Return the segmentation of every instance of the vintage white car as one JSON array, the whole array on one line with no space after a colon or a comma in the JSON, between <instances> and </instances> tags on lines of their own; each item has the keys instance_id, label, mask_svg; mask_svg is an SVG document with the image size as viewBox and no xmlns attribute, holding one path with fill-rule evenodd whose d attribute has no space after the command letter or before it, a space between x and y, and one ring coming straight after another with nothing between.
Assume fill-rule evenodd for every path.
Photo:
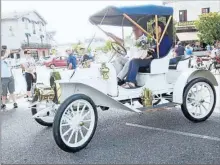
<instances>
[{"instance_id":1,"label":"vintage white car","mask_svg":"<svg viewBox=\"0 0 220 165\"><path fill-rule=\"evenodd\" d=\"M180 105L183 113L188 120L195 122L201 122L207 120L213 112L216 102L216 92L214 86L218 86L216 79L210 71L206 70L200 70L189 67L190 58L181 59L174 65L170 66L169 62L172 57L172 49L166 56L162 58L153 59L149 68L146 68L138 73L137 78L137 82L138 88L132 89L126 89L118 85L116 71L111 62L99 64L93 64L88 68L78 69L74 72L70 71L66 71L67 79L63 78L51 84L54 85L55 92L49 87L47 88L43 85L38 85L36 89L36 96L31 106L33 115L36 121L45 126L53 126L53 135L57 145L63 150L67 152L76 152L86 147L91 140L95 132L97 126L98 118L97 108L104 110L112 109L125 110L138 113L142 113L150 109L164 107L170 107ZM145 23L150 20L155 19L157 30L157 20L162 17L166 19L166 25L165 30L172 39L173 18L172 20L173 8L169 7L150 5L145 6L117 7L108 7L90 17L90 21L101 29L99 25L130 26L134 25L139 28L147 35L152 35L140 25L136 23L141 17ZM126 51L124 47L114 42L112 44L113 50L119 54L125 55ZM156 36L155 40L158 46L165 33L164 32L160 39ZM169 100L169 103L159 104L161 99ZM46 108L41 109L40 106L45 106Z\"/></svg>"}]
</instances>

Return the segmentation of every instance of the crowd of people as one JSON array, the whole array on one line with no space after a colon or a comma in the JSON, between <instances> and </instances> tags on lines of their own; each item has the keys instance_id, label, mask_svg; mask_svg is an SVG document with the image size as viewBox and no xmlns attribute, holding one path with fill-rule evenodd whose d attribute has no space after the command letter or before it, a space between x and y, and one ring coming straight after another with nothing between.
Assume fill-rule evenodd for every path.
<instances>
[{"instance_id":1,"label":"crowd of people","mask_svg":"<svg viewBox=\"0 0 220 165\"><path fill-rule=\"evenodd\" d=\"M1 83L2 90L1 101L2 99L1 109L5 109L6 107L6 103L9 98L11 98L13 102L14 108L17 108L18 106L17 102L16 101L15 89L16 85L20 85L15 83L15 76L12 71L12 68L10 64L10 60L9 60L12 53L6 46L2 46L1 57ZM36 68L35 61L31 55L30 51L25 51L24 53L26 58L25 62L21 64L22 71L26 82L26 94L25 98L29 99L27 100L30 101L31 101L32 94L31 90L33 86L34 83L36 82L37 78ZM10 94L8 98L8 93Z\"/></svg>"}]
</instances>

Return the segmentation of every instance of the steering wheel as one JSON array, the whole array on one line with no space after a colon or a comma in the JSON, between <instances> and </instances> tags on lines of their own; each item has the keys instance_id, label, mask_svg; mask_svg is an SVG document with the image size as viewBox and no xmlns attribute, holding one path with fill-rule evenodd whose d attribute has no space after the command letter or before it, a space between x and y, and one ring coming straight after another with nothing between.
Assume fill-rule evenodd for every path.
<instances>
[{"instance_id":1,"label":"steering wheel","mask_svg":"<svg viewBox=\"0 0 220 165\"><path fill-rule=\"evenodd\" d=\"M123 56L127 55L127 51L126 50L123 46L116 42L111 42L111 46L115 52L116 52Z\"/></svg>"}]
</instances>

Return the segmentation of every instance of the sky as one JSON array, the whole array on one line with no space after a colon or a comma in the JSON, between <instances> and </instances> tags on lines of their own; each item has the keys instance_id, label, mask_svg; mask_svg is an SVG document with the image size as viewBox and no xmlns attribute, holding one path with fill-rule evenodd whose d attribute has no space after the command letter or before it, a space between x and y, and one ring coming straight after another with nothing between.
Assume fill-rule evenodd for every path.
<instances>
[{"instance_id":1,"label":"sky","mask_svg":"<svg viewBox=\"0 0 220 165\"><path fill-rule=\"evenodd\" d=\"M1 11L4 12L22 11L31 10L36 10L48 23L46 28L48 32L52 30L56 31L55 40L59 43L71 43L76 42L80 39L82 41L87 38L92 38L96 33L96 37L101 37L106 38L105 34L102 32L95 26L90 23L88 19L93 14L109 5L118 6L140 5L149 4L156 4L160 5L163 3L160 1L148 1L144 0L134 1L3 1L1 3L2 7ZM114 34L120 37L122 36L122 32L121 27L104 27L104 31L105 30ZM129 35L131 33L131 29L125 29L125 35Z\"/></svg>"}]
</instances>

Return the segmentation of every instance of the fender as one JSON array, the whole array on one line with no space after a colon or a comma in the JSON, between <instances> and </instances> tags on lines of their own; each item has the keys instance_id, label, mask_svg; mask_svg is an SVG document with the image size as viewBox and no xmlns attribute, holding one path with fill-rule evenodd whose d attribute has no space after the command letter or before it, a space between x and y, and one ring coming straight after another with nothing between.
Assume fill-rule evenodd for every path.
<instances>
[{"instance_id":1,"label":"fender","mask_svg":"<svg viewBox=\"0 0 220 165\"><path fill-rule=\"evenodd\" d=\"M91 98L94 102L96 106L110 107L114 109L118 109L125 110L133 112L141 113L142 112L138 110L133 108L128 107L117 101L112 97L108 96L107 94L92 87L88 85L82 83L72 82L68 82L66 83L60 83L61 87L61 102L62 102L67 98L74 94L84 94Z\"/></svg>"},{"instance_id":2,"label":"fender","mask_svg":"<svg viewBox=\"0 0 220 165\"><path fill-rule=\"evenodd\" d=\"M196 78L202 77L208 79L214 86L218 86L218 83L215 77L210 71L206 70L188 69L188 70L184 72L180 75L175 83L173 93L173 102L175 103L182 104L183 102L183 94L186 84Z\"/></svg>"}]
</instances>

